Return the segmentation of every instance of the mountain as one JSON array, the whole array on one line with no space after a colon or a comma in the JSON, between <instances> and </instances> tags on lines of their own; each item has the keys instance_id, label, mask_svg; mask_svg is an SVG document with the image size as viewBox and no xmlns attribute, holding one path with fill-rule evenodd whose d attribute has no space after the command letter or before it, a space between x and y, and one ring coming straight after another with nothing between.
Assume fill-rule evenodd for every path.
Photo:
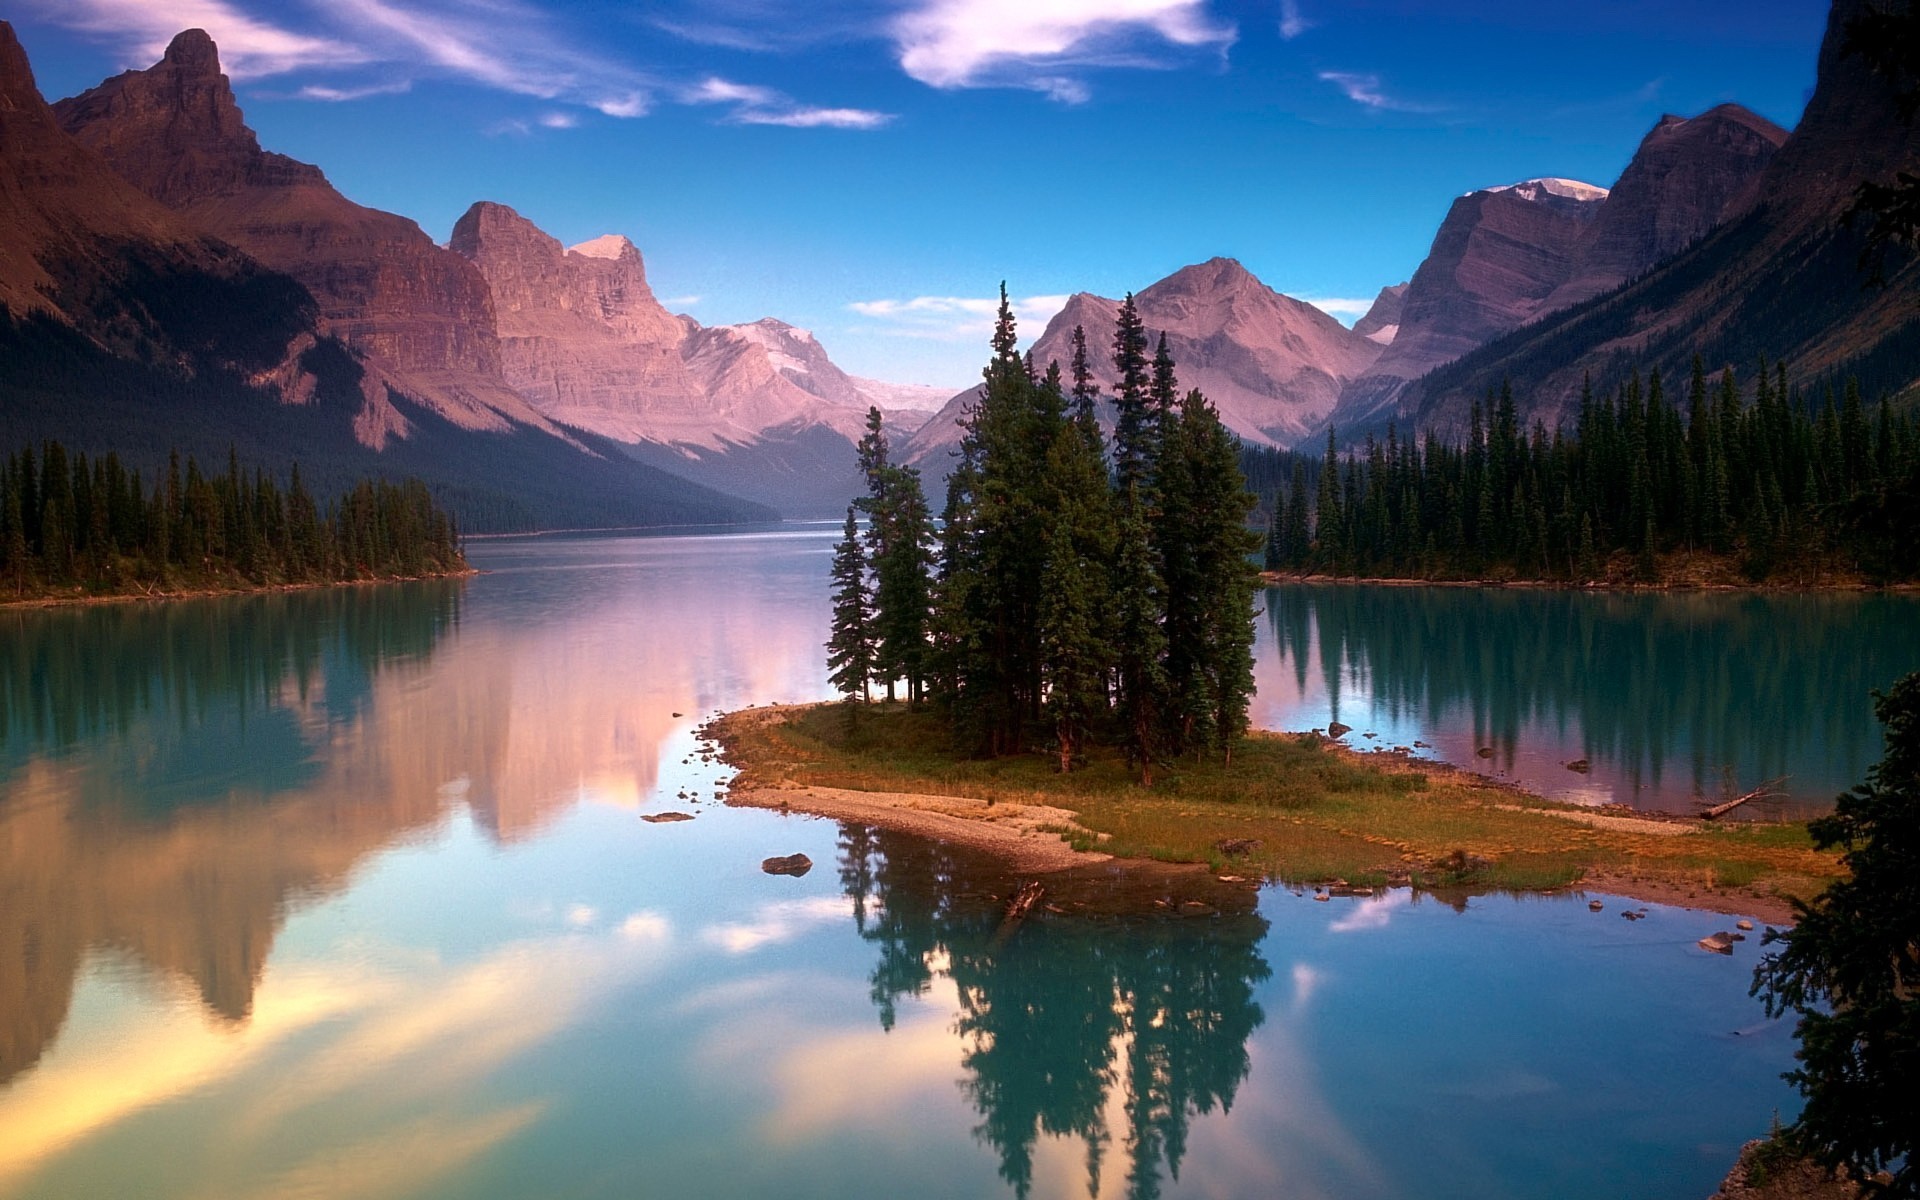
<instances>
[{"instance_id":1,"label":"mountain","mask_svg":"<svg viewBox=\"0 0 1920 1200\"><path fill-rule=\"evenodd\" d=\"M297 353L296 339L312 324L314 303L305 290L171 212L119 177L102 158L67 136L36 87L30 64L10 25L0 20L0 304L14 321L47 322L116 352L197 368L270 371ZM249 331L242 339L222 335L235 327Z\"/></svg>"},{"instance_id":2,"label":"mountain","mask_svg":"<svg viewBox=\"0 0 1920 1200\"><path fill-rule=\"evenodd\" d=\"M1419 381L1397 403L1396 416L1423 424L1462 425L1469 400L1508 378L1533 415L1550 422L1567 413L1588 377L1597 389L1612 386L1633 366L1683 378L1696 354L1712 372L1729 365L1746 372L1763 356L1784 363L1790 375L1808 384L1850 373L1872 394L1893 394L1920 383L1920 256L1911 248L1889 247L1881 285L1870 285L1860 265L1865 233L1844 223L1857 185L1920 170L1920 125L1902 121L1894 87L1842 50L1845 23L1868 6L1863 0L1837 0L1819 56L1817 83L1800 122L1766 163L1751 191L1752 207L1630 282L1507 336Z\"/></svg>"},{"instance_id":3,"label":"mountain","mask_svg":"<svg viewBox=\"0 0 1920 1200\"><path fill-rule=\"evenodd\" d=\"M1383 346L1390 345L1398 333L1404 309L1404 300L1409 283L1403 283L1382 288L1367 312L1353 325L1353 331Z\"/></svg>"},{"instance_id":4,"label":"mountain","mask_svg":"<svg viewBox=\"0 0 1920 1200\"><path fill-rule=\"evenodd\" d=\"M1344 383L1364 372L1382 352L1379 344L1345 327L1316 307L1272 291L1234 259L1219 257L1179 270L1136 294L1135 302L1152 342L1165 333L1181 390L1199 388L1213 402L1226 426L1249 444L1291 446L1332 409ZM1085 329L1093 374L1108 391L1117 383L1110 349L1119 301L1077 292L1047 326L1030 351L1036 368L1057 360L1065 371L1071 360L1071 334L1076 325ZM973 391L956 396L901 451L910 463L945 462L945 452L958 443L957 422Z\"/></svg>"},{"instance_id":5,"label":"mountain","mask_svg":"<svg viewBox=\"0 0 1920 1200\"><path fill-rule=\"evenodd\" d=\"M1607 190L1573 180L1546 178L1470 192L1453 201L1425 259L1406 286L1395 336L1369 371L1345 385L1327 422L1343 431L1367 421L1392 404L1409 381L1517 327L1538 314L1549 296L1570 276L1576 253L1608 194Z\"/></svg>"},{"instance_id":6,"label":"mountain","mask_svg":"<svg viewBox=\"0 0 1920 1200\"><path fill-rule=\"evenodd\" d=\"M860 489L853 451L870 407L891 399L838 369L812 333L770 318L742 325L706 327L661 305L647 282L642 254L626 237L608 234L570 249L507 206L480 201L454 227L449 248L473 266L491 294L505 380L551 419L617 440L632 457L774 506L790 515L833 515ZM903 414L908 430L919 424L918 414Z\"/></svg>"},{"instance_id":7,"label":"mountain","mask_svg":"<svg viewBox=\"0 0 1920 1200\"><path fill-rule=\"evenodd\" d=\"M176 38L160 80L132 72L68 105L68 117L90 136L78 140L40 94L12 27L0 21L0 394L6 398L0 452L54 438L88 455L114 451L151 480L164 470L169 447L214 463L233 451L247 464L280 472L296 457L316 490L334 492L369 474L423 477L469 530L760 520L771 511L634 463L610 442L559 430L498 380L451 368L438 379L467 378L496 404L417 396L405 388L434 376L409 365L457 355L465 334L436 318L410 324L400 306L370 306L360 319L327 309L308 285L249 253L204 221L199 203L168 204L207 189L233 187L235 203L253 203L275 178L289 178L326 212L350 206L308 168L260 152L243 128L204 34ZM364 269L382 287L404 285L372 258L343 258L342 279ZM437 280L437 254L413 258L423 284ZM374 225L419 233L410 223L374 213ZM109 153L148 186L125 178ZM310 230L325 242L325 221Z\"/></svg>"},{"instance_id":8,"label":"mountain","mask_svg":"<svg viewBox=\"0 0 1920 1200\"><path fill-rule=\"evenodd\" d=\"M304 284L319 304L320 332L337 336L360 354L373 383L357 435L375 449L406 430L405 418L382 401L380 383L402 391L460 428L503 431L517 424L555 430L504 382L487 287L469 262L436 244L408 218L358 205L332 188L319 168L262 150L240 111L209 35L197 29L178 34L155 67L123 73L54 106L61 124L77 141L100 154L121 176L190 222Z\"/></svg>"},{"instance_id":9,"label":"mountain","mask_svg":"<svg viewBox=\"0 0 1920 1200\"><path fill-rule=\"evenodd\" d=\"M1644 138L1575 249L1570 275L1539 307L1543 315L1606 292L1683 249L1758 202L1756 183L1788 135L1786 130L1739 105L1728 102L1690 119L1666 114Z\"/></svg>"}]
</instances>

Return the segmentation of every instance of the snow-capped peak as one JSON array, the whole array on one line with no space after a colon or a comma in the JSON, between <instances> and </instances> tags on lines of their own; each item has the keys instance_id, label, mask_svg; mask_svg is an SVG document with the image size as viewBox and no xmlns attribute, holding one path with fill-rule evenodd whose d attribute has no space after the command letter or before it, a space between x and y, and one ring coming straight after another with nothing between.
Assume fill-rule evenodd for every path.
<instances>
[{"instance_id":1,"label":"snow-capped peak","mask_svg":"<svg viewBox=\"0 0 1920 1200\"><path fill-rule=\"evenodd\" d=\"M1480 190L1488 192L1499 192L1512 191L1526 199L1537 200L1544 194L1584 202L1602 201L1610 194L1608 189L1580 181L1556 177L1546 177L1521 181L1513 184L1492 187Z\"/></svg>"}]
</instances>

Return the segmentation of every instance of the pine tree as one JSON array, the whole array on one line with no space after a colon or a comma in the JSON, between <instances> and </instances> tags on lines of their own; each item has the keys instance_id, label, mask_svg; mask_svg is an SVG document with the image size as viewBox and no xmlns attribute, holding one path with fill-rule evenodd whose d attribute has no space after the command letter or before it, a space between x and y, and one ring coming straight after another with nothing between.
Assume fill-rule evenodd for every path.
<instances>
[{"instance_id":1,"label":"pine tree","mask_svg":"<svg viewBox=\"0 0 1920 1200\"><path fill-rule=\"evenodd\" d=\"M831 684L851 701L856 697L863 702L869 699L875 664L875 641L872 600L868 581L865 549L853 507L849 505L842 541L836 545L831 571L833 586L831 632L827 645Z\"/></svg>"}]
</instances>

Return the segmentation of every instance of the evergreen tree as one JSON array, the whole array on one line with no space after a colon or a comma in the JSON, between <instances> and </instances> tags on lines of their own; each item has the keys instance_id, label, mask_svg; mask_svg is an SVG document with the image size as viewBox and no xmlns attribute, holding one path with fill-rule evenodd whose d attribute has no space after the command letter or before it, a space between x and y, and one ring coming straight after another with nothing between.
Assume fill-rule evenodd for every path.
<instances>
[{"instance_id":1,"label":"evergreen tree","mask_svg":"<svg viewBox=\"0 0 1920 1200\"><path fill-rule=\"evenodd\" d=\"M876 654L872 600L868 583L865 549L852 505L848 507L843 538L836 546L831 571L833 585L831 631L827 645L831 684L851 701L856 698L863 702L869 699Z\"/></svg>"},{"instance_id":2,"label":"evergreen tree","mask_svg":"<svg viewBox=\"0 0 1920 1200\"><path fill-rule=\"evenodd\" d=\"M1876 1191L1894 1197L1920 1197L1920 1089L1914 1086L1920 1075L1920 674L1913 673L1876 698L1876 712L1885 727L1885 754L1863 783L1837 799L1834 814L1810 823L1810 832L1821 849L1841 849L1849 873L1809 904L1795 901L1796 923L1789 929L1768 931L1765 944L1780 947L1768 953L1755 972L1753 990L1764 998L1770 1016L1798 1013L1799 1067L1787 1076L1808 1100L1800 1116L1786 1131L1789 1141L1829 1168L1845 1165L1864 1178L1891 1169L1892 1181Z\"/></svg>"}]
</instances>

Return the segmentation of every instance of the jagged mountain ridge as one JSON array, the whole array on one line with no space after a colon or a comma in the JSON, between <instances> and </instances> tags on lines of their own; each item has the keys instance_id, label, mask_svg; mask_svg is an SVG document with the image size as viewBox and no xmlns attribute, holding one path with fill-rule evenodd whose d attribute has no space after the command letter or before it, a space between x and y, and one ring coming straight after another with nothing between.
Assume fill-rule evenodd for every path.
<instances>
[{"instance_id":1,"label":"jagged mountain ridge","mask_svg":"<svg viewBox=\"0 0 1920 1200\"><path fill-rule=\"evenodd\" d=\"M1761 199L1761 178L1788 135L1781 128L1737 104L1722 104L1691 119L1665 115L1644 138L1613 188L1603 189L1567 180L1539 180L1471 193L1455 201L1408 288L1398 332L1372 373L1346 388L1328 424L1349 435L1380 425L1400 410L1400 399L1412 381L1516 330L1623 284L1749 210Z\"/></svg>"},{"instance_id":2,"label":"jagged mountain ridge","mask_svg":"<svg viewBox=\"0 0 1920 1200\"><path fill-rule=\"evenodd\" d=\"M1152 343L1165 333L1181 390L1198 388L1212 401L1226 426L1250 445L1292 445L1330 411L1344 383L1364 371L1383 351L1380 345L1309 304L1272 291L1234 259L1218 257L1176 272L1135 294L1136 306ZM1071 339L1075 326L1085 329L1091 372L1109 392L1118 380L1112 361L1112 339L1120 302L1083 292L1074 294L1031 347L1035 367L1057 361L1065 371L1072 358ZM907 462L939 464L958 441L957 422L974 391L956 397L902 448Z\"/></svg>"},{"instance_id":3,"label":"jagged mountain ridge","mask_svg":"<svg viewBox=\"0 0 1920 1200\"><path fill-rule=\"evenodd\" d=\"M505 379L542 412L561 422L615 439L641 460L780 507L793 515L831 515L860 490L853 449L870 408L889 398L842 372L811 333L769 317L742 325L705 327L689 316L671 314L653 295L640 251L625 236L606 235L569 249L510 207L479 201L455 225L449 247L472 263L491 290ZM918 426L915 414L894 415L896 435Z\"/></svg>"},{"instance_id":4,"label":"jagged mountain ridge","mask_svg":"<svg viewBox=\"0 0 1920 1200\"><path fill-rule=\"evenodd\" d=\"M356 435L376 449L407 430L404 416L384 400L386 387L404 392L462 428L499 432L520 424L559 432L503 381L489 293L470 263L437 245L408 218L358 205L333 188L319 168L262 149L239 108L211 37L197 28L177 35L154 67L124 72L53 107L63 129L102 156L119 175L189 221L304 285L318 301L321 331L339 337L362 354L370 380Z\"/></svg>"},{"instance_id":5,"label":"jagged mountain ridge","mask_svg":"<svg viewBox=\"0 0 1920 1200\"><path fill-rule=\"evenodd\" d=\"M1714 372L1727 365L1748 373L1761 356L1785 362L1790 375L1810 383L1845 372L1856 375L1872 394L1891 395L1920 384L1920 253L1895 246L1887 252L1884 286L1870 286L1859 264L1863 233L1845 226L1844 215L1859 182L1920 169L1920 126L1901 121L1893 87L1842 52L1845 22L1866 7L1864 0L1836 0L1822 45L1816 86L1801 120L1770 160L1752 190L1752 208L1639 277L1602 296L1562 311L1439 370L1409 388L1391 415L1424 426L1458 427L1472 399L1506 378L1548 424L1567 413L1586 379L1607 388L1632 366L1683 377L1696 353Z\"/></svg>"},{"instance_id":6,"label":"jagged mountain ridge","mask_svg":"<svg viewBox=\"0 0 1920 1200\"><path fill-rule=\"evenodd\" d=\"M579 435L559 436L543 417L524 423L500 412L490 431L476 431L406 393L330 331L310 290L125 180L103 155L70 135L40 93L11 25L0 21L0 391L6 398L0 450L56 438L84 454L115 452L154 479L170 446L211 463L236 450L245 462L278 472L298 458L311 485L328 492L370 474L421 476L457 511L466 530L767 519L770 511L631 463L616 447ZM196 164L181 175L199 186L216 172Z\"/></svg>"}]
</instances>

